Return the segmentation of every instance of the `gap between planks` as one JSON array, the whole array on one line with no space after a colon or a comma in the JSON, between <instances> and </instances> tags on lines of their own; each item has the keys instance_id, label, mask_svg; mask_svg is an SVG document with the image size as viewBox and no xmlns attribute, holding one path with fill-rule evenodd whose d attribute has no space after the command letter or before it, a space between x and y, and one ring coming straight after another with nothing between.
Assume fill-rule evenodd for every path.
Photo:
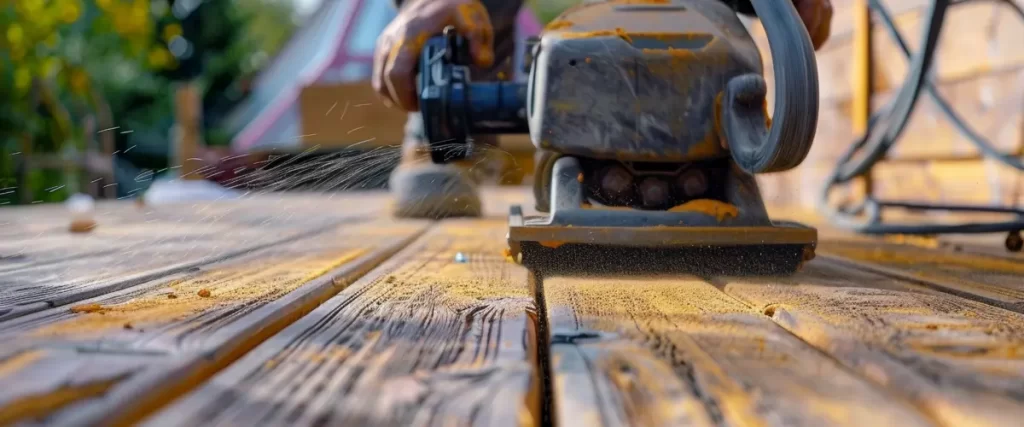
<instances>
[{"instance_id":1,"label":"gap between planks","mask_svg":"<svg viewBox=\"0 0 1024 427\"><path fill-rule=\"evenodd\" d=\"M835 360L825 357L763 316L702 280L694 277L550 277L543 280L553 336L551 349L557 419L560 425L686 425L707 426L730 425L874 425L886 420L899 419L906 425L929 425L909 404L843 369Z\"/></svg>"},{"instance_id":2,"label":"gap between planks","mask_svg":"<svg viewBox=\"0 0 1024 427\"><path fill-rule=\"evenodd\" d=\"M534 418L538 426L557 426L555 393L551 359L552 332L550 326L550 322L544 290L543 277L535 272L530 272L529 278L531 290L533 294L536 314L533 353L535 355L534 366L539 379L536 389L539 401Z\"/></svg>"},{"instance_id":3,"label":"gap between planks","mask_svg":"<svg viewBox=\"0 0 1024 427\"><path fill-rule=\"evenodd\" d=\"M551 346L557 345L561 346L568 343L586 345L590 341L610 338L601 334L590 335L586 333L580 334L566 334L562 332L554 332L549 329L547 303L543 283L533 282L534 288L532 298L539 308L535 316L535 320L525 322L525 326L528 330L524 338L533 343L527 345L526 356L533 362L535 374L539 373L543 379L540 384L534 384L527 393L536 393L540 396L550 396L555 395L553 384L554 380L551 373L552 361ZM681 374L677 371L665 372L670 375L683 375L687 381L705 381L720 382L706 390L698 390L692 391L696 395L692 396L703 405L709 404L709 400L716 400L716 393L727 395L742 388L736 388L736 379L728 377L728 369L719 369L714 366L720 364L713 356L715 351L707 351L702 348L698 340L688 339L684 337L675 337L671 340L681 340L697 361L693 364L712 371L702 373L699 369L689 368ZM722 408L716 409L719 413L710 417L711 421L731 417L742 421L744 420L757 425L757 420L765 416L756 413L756 405L751 406L749 402L745 402L742 397L733 402L729 402ZM552 419L555 414L557 402L551 398L544 399L540 399L548 404L540 405L532 414L533 420L543 425L554 425L556 420ZM223 363L219 363L218 368L212 370L203 377L213 377L219 369L227 366L232 360L242 357L248 357L241 353L228 355ZM616 348L614 343L609 349L598 349L595 354L599 356L607 351L613 352L625 350L632 353L636 349L626 344L624 348ZM656 366L658 361L642 360L636 364L648 364L640 368L648 369L648 373L657 373L660 368ZM770 308L769 312L773 315L772 320L779 322L775 315L779 314L779 319L784 319L785 310L776 310L774 306L761 307L761 313ZM210 383L200 384L203 378L187 378L191 385L197 385L202 388ZM756 307L756 303L745 300L737 300L733 301L742 301L746 308ZM894 399L896 403L888 402L888 405L899 405L900 399ZM160 384L155 379L150 378L149 384ZM742 314L743 310L736 309L736 313L731 312L727 314ZM451 259L450 252L439 256ZM288 329L287 324L281 324L280 330ZM737 298L731 292L724 293L732 298ZM673 391L685 394L686 390L678 389ZM173 392L164 400L169 400L177 392ZM864 372L852 367L851 372ZM258 343L253 343L249 348L256 347ZM537 397L526 397L528 401ZM658 411L653 411L653 415L659 415ZM598 390L600 392L605 393L609 390ZM180 373L188 373L185 368ZM624 408L611 408L618 411ZM795 336L799 339L804 337L800 335ZM580 352L584 357L588 354ZM530 332L531 324L534 329ZM578 415L585 416L586 412ZM263 339L271 336L267 334ZM827 354L825 350L820 354ZM878 379L873 377L872 382ZM539 391L534 388L539 386ZM628 381L628 378L620 378ZM773 286L773 283L766 286ZM118 419L111 419L112 422ZM606 417L604 421L609 421ZM730 369L738 369L734 367ZM695 410L698 414L699 410ZM518 422L522 422L521 418Z\"/></svg>"},{"instance_id":4,"label":"gap between planks","mask_svg":"<svg viewBox=\"0 0 1024 427\"><path fill-rule=\"evenodd\" d=\"M147 420L145 425L248 425L254 423L305 425L488 425L529 426L543 425L539 371L541 342L536 306L526 270L503 256L505 220L445 220L420 239L184 397Z\"/></svg>"},{"instance_id":5,"label":"gap between planks","mask_svg":"<svg viewBox=\"0 0 1024 427\"><path fill-rule=\"evenodd\" d=\"M525 324L526 355L539 382L513 393L513 402L541 400L527 419L506 415L508 425L640 424L767 425L852 425L900 420L903 425L953 425L965 415L950 397L917 379L914 388L895 387L802 330L794 330L782 320L785 312L776 302L761 306L730 287L744 282L675 278L652 287L651 280L627 281L616 297L628 299L653 290L656 317L689 316L679 324L656 319L644 329L655 333L639 342L620 335L622 328L611 315L617 304L596 305L600 315L589 321L605 324L604 330L568 330L557 327L558 320L572 319L577 328L587 315L559 313L559 301L551 302L548 289L580 278L556 278L533 282L532 298L539 310ZM380 341L390 328L384 325L357 328L368 334L340 353L290 341L290 335L312 340L347 311L355 310L369 317L381 316L379 305L364 313L358 301L407 283L407 278L388 283L398 266L410 263L424 247L418 247L398 256L281 333L278 337L257 349L182 400L158 414L150 425L173 424L185 414L195 414L195 422L233 422L254 415L232 390L261 390L260 407L294 408L302 424L336 420L338 406L351 419L389 420L361 396L373 396L400 408L418 424L443 421L452 410L472 420L481 401L475 396L465 408L423 408L385 392L384 384L434 384L445 376L428 369L411 378L401 376L403 360L393 336ZM865 291L927 294L947 302L959 299L908 283L818 261L812 267L832 270L804 279L811 286L862 286ZM315 402L311 410L276 390L291 381L314 382L294 386ZM766 289L793 287L799 283L769 280L752 286ZM886 355L869 339L859 344L875 359ZM580 295L584 299L617 286L606 282L607 289L591 288ZM426 255L427 260L452 259L450 250ZM567 395L566 378L584 382L569 392L591 396ZM281 409L263 410L264 416L282 417ZM836 279L843 274L861 278L862 282ZM405 307L407 299L399 298L393 310ZM397 379L386 373L399 364ZM889 370L910 369L897 364L884 367ZM379 296L377 305L397 298ZM257 378L282 377L269 384ZM992 405L992 401L972 399L972 403ZM591 287L602 279L583 279ZM427 274L444 287L446 280ZM597 365L613 370L594 373ZM303 372L301 379L283 378ZM274 373L284 365L293 370ZM509 393L503 386L493 392ZM428 298L420 303L435 304Z\"/></svg>"},{"instance_id":6,"label":"gap between planks","mask_svg":"<svg viewBox=\"0 0 1024 427\"><path fill-rule=\"evenodd\" d=\"M869 425L898 423L902 425L1002 425L1024 414L1024 350L1024 318L1018 314L824 259L808 263L809 270L790 278L551 277L544 280L543 293L553 332L551 352L556 418L564 424L609 425ZM889 334L875 336L873 329Z\"/></svg>"}]
</instances>

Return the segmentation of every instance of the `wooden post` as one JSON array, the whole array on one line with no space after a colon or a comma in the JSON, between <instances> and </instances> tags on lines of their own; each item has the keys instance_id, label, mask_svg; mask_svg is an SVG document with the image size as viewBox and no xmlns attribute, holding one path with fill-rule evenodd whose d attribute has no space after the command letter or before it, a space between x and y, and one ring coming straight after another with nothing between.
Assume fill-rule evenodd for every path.
<instances>
[{"instance_id":1,"label":"wooden post","mask_svg":"<svg viewBox=\"0 0 1024 427\"><path fill-rule=\"evenodd\" d=\"M1022 187L1024 187L1024 173L1018 172L1014 185L1014 189L1010 201L1010 206L1017 207L1024 207L1024 203ZM1019 138L1017 150L1014 154L1018 157L1024 156L1024 100L1022 100L1021 107L1019 114Z\"/></svg>"},{"instance_id":2,"label":"wooden post","mask_svg":"<svg viewBox=\"0 0 1024 427\"><path fill-rule=\"evenodd\" d=\"M29 134L23 134L19 139L21 143L21 148L20 161L16 166L16 180L15 185L19 187L19 191L21 198L20 202L27 205L34 201L34 194L29 178L29 174L33 154L33 137Z\"/></svg>"},{"instance_id":3,"label":"wooden post","mask_svg":"<svg viewBox=\"0 0 1024 427\"><path fill-rule=\"evenodd\" d=\"M201 153L201 149L203 145L202 134L202 96L197 84L192 81L186 81L178 84L175 90L175 129L173 133L173 138L175 150L174 161L175 167L180 165L179 176L184 180L203 180L200 169L202 168Z\"/></svg>"},{"instance_id":4,"label":"wooden post","mask_svg":"<svg viewBox=\"0 0 1024 427\"><path fill-rule=\"evenodd\" d=\"M854 29L854 49L852 104L852 124L854 135L860 135L867 131L872 111L873 84L872 35L871 11L867 0L855 0L853 9ZM864 195L868 196L873 192L872 178L869 171L862 178Z\"/></svg>"},{"instance_id":5,"label":"wooden post","mask_svg":"<svg viewBox=\"0 0 1024 427\"><path fill-rule=\"evenodd\" d=\"M96 155L95 145L97 145L96 136L98 131L95 117L90 114L83 118L82 130L82 134L84 142L84 150L81 157L78 160L84 176L81 192L87 194L96 199L103 198L103 181L101 176L91 167L90 158Z\"/></svg>"},{"instance_id":6,"label":"wooden post","mask_svg":"<svg viewBox=\"0 0 1024 427\"><path fill-rule=\"evenodd\" d=\"M100 129L115 128L113 114L108 103L102 93L95 87L90 87L89 94L96 113L90 117L93 129L90 133L90 142L95 144L89 145L95 147L96 155L105 157L103 171L98 172L98 176L93 178L101 178L98 188L99 193L102 197L111 199L116 198L117 187L106 185L116 183L116 165L114 159L116 148L116 133L112 132L95 133ZM109 164L109 173L105 170Z\"/></svg>"}]
</instances>

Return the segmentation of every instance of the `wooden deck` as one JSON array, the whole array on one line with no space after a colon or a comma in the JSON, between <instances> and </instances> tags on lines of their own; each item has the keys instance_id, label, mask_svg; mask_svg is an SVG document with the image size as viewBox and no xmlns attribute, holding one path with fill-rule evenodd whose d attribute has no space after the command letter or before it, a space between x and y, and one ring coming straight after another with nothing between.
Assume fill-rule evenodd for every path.
<instances>
[{"instance_id":1,"label":"wooden deck","mask_svg":"<svg viewBox=\"0 0 1024 427\"><path fill-rule=\"evenodd\" d=\"M69 234L67 214L56 206L0 209L0 425L315 425L728 426L1021 425L1024 415L1024 259L984 240L943 244L873 240L822 228L819 256L794 277L783 279L712 277L546 277L542 281L503 257L507 204L527 201L526 191L487 192L488 219L433 222L390 219L385 194L266 195L239 201L142 207L127 203L98 204L98 225L91 233Z\"/></svg>"}]
</instances>

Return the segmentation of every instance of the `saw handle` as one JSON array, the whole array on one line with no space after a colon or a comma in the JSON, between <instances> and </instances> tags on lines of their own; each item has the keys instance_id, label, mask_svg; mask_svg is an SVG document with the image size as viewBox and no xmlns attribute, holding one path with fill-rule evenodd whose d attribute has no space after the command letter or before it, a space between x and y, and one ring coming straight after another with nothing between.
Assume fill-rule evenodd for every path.
<instances>
[{"instance_id":1,"label":"saw handle","mask_svg":"<svg viewBox=\"0 0 1024 427\"><path fill-rule=\"evenodd\" d=\"M473 151L472 135L529 133L526 109L526 84L512 82L490 82L472 83L470 76L470 56L466 40L455 32L454 27L447 27L442 35L428 40L421 55L419 104L425 132L431 149L431 157L434 163L446 163L467 158Z\"/></svg>"},{"instance_id":2,"label":"saw handle","mask_svg":"<svg viewBox=\"0 0 1024 427\"><path fill-rule=\"evenodd\" d=\"M792 2L776 0L752 0L752 4L766 32L770 47L775 81L775 101L772 124L768 124L765 109L767 86L765 79L759 74L747 74L734 77L727 84L723 98L721 117L723 133L734 160L746 172L753 174L785 171L800 165L808 154L815 136L819 112L819 92L817 66L812 41Z\"/></svg>"}]
</instances>

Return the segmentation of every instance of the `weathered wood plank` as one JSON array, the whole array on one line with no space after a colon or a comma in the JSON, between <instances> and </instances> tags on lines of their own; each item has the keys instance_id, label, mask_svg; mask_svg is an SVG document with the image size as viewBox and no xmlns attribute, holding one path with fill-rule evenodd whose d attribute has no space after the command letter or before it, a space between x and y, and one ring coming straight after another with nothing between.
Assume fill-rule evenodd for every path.
<instances>
[{"instance_id":1,"label":"weathered wood plank","mask_svg":"<svg viewBox=\"0 0 1024 427\"><path fill-rule=\"evenodd\" d=\"M1006 233L962 234L944 234L929 236L895 234L878 236L859 234L838 227L832 223L818 211L793 205L782 206L773 205L768 208L771 217L799 222L818 228L819 240L826 243L833 242L842 243L848 241L871 242L912 246L955 253L967 253L972 255L1024 261L1024 252L1009 252L1005 247ZM1013 217L1005 215L980 213L974 214L929 212L924 214L917 212L894 210L886 212L886 221L910 224L937 223L997 222L1006 221Z\"/></svg>"},{"instance_id":2,"label":"weathered wood plank","mask_svg":"<svg viewBox=\"0 0 1024 427\"><path fill-rule=\"evenodd\" d=\"M786 279L723 278L717 280L726 292L760 311L797 336L843 363L848 368L910 400L928 416L943 425L1018 425L1024 414L1024 329L1024 315L943 293L923 290L919 287L893 288L891 278L863 273L859 276L837 275L826 281L804 275ZM831 262L820 258L810 263L808 267Z\"/></svg>"},{"instance_id":3,"label":"weathered wood plank","mask_svg":"<svg viewBox=\"0 0 1024 427\"><path fill-rule=\"evenodd\" d=\"M46 234L30 239L15 239L9 240L1 238L0 243L0 275L17 271L27 268L36 267L48 264L53 264L84 257L99 257L118 251L123 243L111 239L81 236L81 235L70 236L63 234Z\"/></svg>"},{"instance_id":4,"label":"weathered wood plank","mask_svg":"<svg viewBox=\"0 0 1024 427\"><path fill-rule=\"evenodd\" d=\"M342 196L330 193L297 192L293 193L255 193L234 199L167 203L155 205L138 205L131 201L96 201L93 217L98 225L89 237L107 233L111 236L160 233L173 236L212 233L219 227L237 228L243 226L308 228L339 217L356 217L377 214L385 208L390 196L385 192L360 192L346 193ZM63 204L45 204L0 209L0 236L6 241L16 238L32 238L49 233L65 235L72 216ZM159 223L202 225L209 228L196 230L182 229L170 231L150 226Z\"/></svg>"},{"instance_id":5,"label":"weathered wood plank","mask_svg":"<svg viewBox=\"0 0 1024 427\"><path fill-rule=\"evenodd\" d=\"M21 423L116 425L135 420L185 392L318 305L405 246L429 224L420 222L383 221L336 227L313 236L251 252L240 257L88 300L72 306L50 309L0 323L0 340L6 343L0 351L0 377L7 386L0 390L0 424Z\"/></svg>"},{"instance_id":6,"label":"weathered wood plank","mask_svg":"<svg viewBox=\"0 0 1024 427\"><path fill-rule=\"evenodd\" d=\"M772 213L780 218L794 219L817 228L819 233L818 254L857 268L868 270L887 276L1010 310L1024 313L1024 253L1009 253L1004 246L1005 234L916 236L910 235L896 235L880 236L860 235L837 228L812 212L795 209L776 208ZM934 223L951 223L977 221L1006 221L1006 216L953 214L928 216L895 211L887 214L887 221L912 224L919 221Z\"/></svg>"},{"instance_id":7,"label":"weathered wood plank","mask_svg":"<svg viewBox=\"0 0 1024 427\"><path fill-rule=\"evenodd\" d=\"M929 420L903 400L853 374L771 322L766 316L740 303L702 279L677 277L611 278L549 277L543 279L544 298L552 330L551 359L555 408L559 425L913 425L930 425ZM858 272L839 267L811 269L810 275L822 280Z\"/></svg>"},{"instance_id":8,"label":"weathered wood plank","mask_svg":"<svg viewBox=\"0 0 1024 427\"><path fill-rule=\"evenodd\" d=\"M358 220L383 209L383 202L367 196L332 201L329 197L260 196L229 202L186 203L139 208L126 203L109 205L97 210L96 217L99 226L89 234L68 233L69 214L53 206L22 209L22 216L9 216L18 220L17 228L32 228L34 233L6 239L0 246L0 252L8 262L0 262L0 321L13 318L134 286L163 276L185 272L203 265L243 255L251 251L280 244L314 234L345 221Z\"/></svg>"},{"instance_id":9,"label":"weathered wood plank","mask_svg":"<svg viewBox=\"0 0 1024 427\"><path fill-rule=\"evenodd\" d=\"M961 236L957 235L942 236L937 239L943 249L951 250L957 252L964 252L979 255L1024 262L1024 252L1011 252L1006 249L1005 244L1006 235L1002 233L994 233L990 234Z\"/></svg>"},{"instance_id":10,"label":"weathered wood plank","mask_svg":"<svg viewBox=\"0 0 1024 427\"><path fill-rule=\"evenodd\" d=\"M247 241L230 239L230 231L224 232L225 236L222 240L212 239L189 242L169 239L157 239L124 245L114 250L108 250L107 256L72 258L58 264L42 264L4 273L0 290L0 321L15 318L56 306L63 305L133 286L168 275L185 272L210 263L243 255L251 251L280 244L319 232L319 230L299 230L280 236L264 234Z\"/></svg>"},{"instance_id":11,"label":"weathered wood plank","mask_svg":"<svg viewBox=\"0 0 1024 427\"><path fill-rule=\"evenodd\" d=\"M832 256L905 279L914 280L944 291L1014 311L1024 313L1024 261L948 250L933 250L913 245L902 245L873 241L860 241L833 239L821 242L818 250L821 255Z\"/></svg>"},{"instance_id":12,"label":"weathered wood plank","mask_svg":"<svg viewBox=\"0 0 1024 427\"><path fill-rule=\"evenodd\" d=\"M185 398L150 418L148 425L524 425L535 423L539 398L537 374L527 344L533 336L530 312L535 309L524 268L503 259L505 220L478 220L474 221L446 221L416 243L291 326L282 331Z\"/></svg>"}]
</instances>

